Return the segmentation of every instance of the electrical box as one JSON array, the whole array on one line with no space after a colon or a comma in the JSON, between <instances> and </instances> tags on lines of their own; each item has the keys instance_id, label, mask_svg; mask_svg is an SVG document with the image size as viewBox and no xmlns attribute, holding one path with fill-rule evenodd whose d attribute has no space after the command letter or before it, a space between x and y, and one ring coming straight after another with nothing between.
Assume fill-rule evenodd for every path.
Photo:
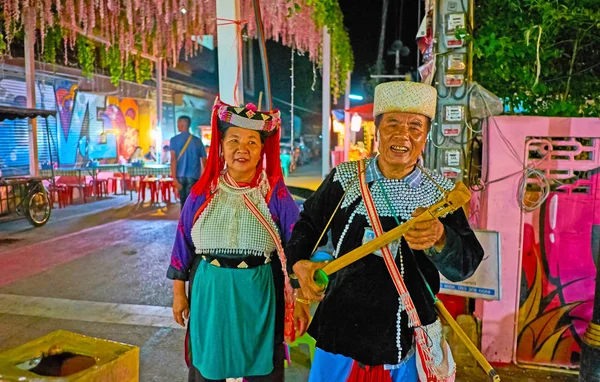
<instances>
[{"instance_id":1,"label":"electrical box","mask_svg":"<svg viewBox=\"0 0 600 382\"><path fill-rule=\"evenodd\" d=\"M442 167L441 170L442 175L450 179L457 179L459 178L461 173L461 169L456 167Z\"/></svg>"},{"instance_id":2,"label":"electrical box","mask_svg":"<svg viewBox=\"0 0 600 382\"><path fill-rule=\"evenodd\" d=\"M464 46L464 41L461 39L457 39L455 35L459 29L464 29L466 25L466 17L465 13L451 13L446 16L446 26L445 41L447 48L460 48Z\"/></svg>"},{"instance_id":3,"label":"electrical box","mask_svg":"<svg viewBox=\"0 0 600 382\"><path fill-rule=\"evenodd\" d=\"M462 122L464 119L464 106L462 105L444 105L444 121L447 122Z\"/></svg>"},{"instance_id":4,"label":"electrical box","mask_svg":"<svg viewBox=\"0 0 600 382\"><path fill-rule=\"evenodd\" d=\"M463 85L464 81L464 75L462 74L445 74L444 79L444 85L449 88L460 87Z\"/></svg>"},{"instance_id":5,"label":"electrical box","mask_svg":"<svg viewBox=\"0 0 600 382\"><path fill-rule=\"evenodd\" d=\"M456 149L448 149L444 150L443 155L444 164L449 167L460 167L461 163L461 154L460 150Z\"/></svg>"},{"instance_id":6,"label":"electrical box","mask_svg":"<svg viewBox=\"0 0 600 382\"><path fill-rule=\"evenodd\" d=\"M442 132L443 136L448 137L452 137L459 136L462 130L462 124L449 124L446 123L442 124Z\"/></svg>"},{"instance_id":7,"label":"electrical box","mask_svg":"<svg viewBox=\"0 0 600 382\"><path fill-rule=\"evenodd\" d=\"M454 53L452 54L448 54L446 58L446 71L453 73L464 73L466 70L466 55L463 53Z\"/></svg>"}]
</instances>

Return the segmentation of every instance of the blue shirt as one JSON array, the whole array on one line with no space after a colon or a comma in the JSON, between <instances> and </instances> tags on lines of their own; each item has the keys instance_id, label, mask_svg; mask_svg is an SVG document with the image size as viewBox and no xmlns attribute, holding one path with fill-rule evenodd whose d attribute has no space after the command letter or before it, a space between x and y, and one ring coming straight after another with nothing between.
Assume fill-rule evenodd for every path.
<instances>
[{"instance_id":1,"label":"blue shirt","mask_svg":"<svg viewBox=\"0 0 600 382\"><path fill-rule=\"evenodd\" d=\"M171 161L177 161L177 173L175 176L178 178L187 177L195 179L199 179L201 174L201 158L206 158L206 153L205 148L200 138L193 136L187 148L179 160L177 159L191 134L188 132L183 132L170 139L170 149L175 152L175 156L171 158Z\"/></svg>"},{"instance_id":2,"label":"blue shirt","mask_svg":"<svg viewBox=\"0 0 600 382\"><path fill-rule=\"evenodd\" d=\"M382 179L385 179L385 177L381 172L379 168L377 163L379 156L371 161L366 169L365 174L366 182L369 183ZM414 189L420 186L422 181L423 175L421 171L418 167L415 167L415 170L402 179L406 181L410 188ZM421 163L421 159L419 159L419 163Z\"/></svg>"}]
</instances>

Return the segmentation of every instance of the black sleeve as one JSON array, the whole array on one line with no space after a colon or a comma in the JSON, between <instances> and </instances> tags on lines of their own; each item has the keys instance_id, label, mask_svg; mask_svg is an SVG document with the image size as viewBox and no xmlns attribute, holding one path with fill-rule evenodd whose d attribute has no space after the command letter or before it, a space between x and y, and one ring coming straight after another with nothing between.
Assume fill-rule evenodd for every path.
<instances>
[{"instance_id":1,"label":"black sleeve","mask_svg":"<svg viewBox=\"0 0 600 382\"><path fill-rule=\"evenodd\" d=\"M440 218L440 222L444 225L446 236L446 243L443 250L439 253L434 250L429 250L429 257L443 276L444 275L448 280L455 282L464 280L472 276L483 258L484 252L478 240L469 225L463 209L460 209L444 218Z\"/></svg>"},{"instance_id":2,"label":"black sleeve","mask_svg":"<svg viewBox=\"0 0 600 382\"><path fill-rule=\"evenodd\" d=\"M286 246L285 251L287 258L288 269L292 274L291 269L296 262L309 259L318 240L326 225L343 195L343 191L341 186L333 181L336 170L334 169L323 182L314 194L309 197L305 202L299 218L294 227L291 237ZM319 244L321 246L327 244L327 235L323 235L323 238Z\"/></svg>"}]
</instances>

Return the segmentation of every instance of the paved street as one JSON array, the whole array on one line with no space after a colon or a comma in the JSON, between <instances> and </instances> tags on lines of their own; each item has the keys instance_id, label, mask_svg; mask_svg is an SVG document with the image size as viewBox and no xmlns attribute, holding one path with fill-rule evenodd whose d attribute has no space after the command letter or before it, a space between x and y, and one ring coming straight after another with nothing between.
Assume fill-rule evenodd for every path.
<instances>
[{"instance_id":1,"label":"paved street","mask_svg":"<svg viewBox=\"0 0 600 382\"><path fill-rule=\"evenodd\" d=\"M173 322L171 312L171 283L165 277L172 242L176 228L179 209L178 205L160 208L143 207L129 202L129 197L118 197L107 200L55 211L52 222L40 229L30 229L24 220L0 225L0 351L12 348L59 329L132 344L140 347L141 381L186 381L186 368L182 356L184 331ZM537 381L544 380L575 381L577 377L529 371L513 367L500 369L504 381ZM310 364L307 348L291 348L292 367L286 370L286 380L293 382L306 381ZM320 179L315 170L320 165L314 164L300 169L288 179L293 185L309 187ZM459 381L484 381L486 376L477 368L459 368Z\"/></svg>"},{"instance_id":2,"label":"paved street","mask_svg":"<svg viewBox=\"0 0 600 382\"><path fill-rule=\"evenodd\" d=\"M184 381L188 372L182 357L184 331L173 322L171 311L171 282L165 278L172 242L176 229L179 207L175 205L161 210L135 207L123 199L111 199L116 208L105 210L100 203L79 208L88 214L78 217L61 216L58 210L51 224L35 230L29 229L24 221L0 225L0 229L0 277L0 351L12 348L58 329L63 329L92 336L133 344L141 348L140 361L141 381ZM291 380L304 380L307 373L307 350L295 348L292 353L294 364L288 371ZM84 225L79 219L93 222Z\"/></svg>"}]
</instances>

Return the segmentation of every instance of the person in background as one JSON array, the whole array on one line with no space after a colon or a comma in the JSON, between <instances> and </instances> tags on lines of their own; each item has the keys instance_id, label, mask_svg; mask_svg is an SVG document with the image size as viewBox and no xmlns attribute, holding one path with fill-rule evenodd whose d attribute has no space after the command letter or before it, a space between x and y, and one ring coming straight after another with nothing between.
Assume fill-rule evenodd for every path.
<instances>
[{"instance_id":1,"label":"person in background","mask_svg":"<svg viewBox=\"0 0 600 382\"><path fill-rule=\"evenodd\" d=\"M171 155L170 146L168 145L164 145L163 147L163 151L161 160L163 165L169 165L171 162Z\"/></svg>"},{"instance_id":2,"label":"person in background","mask_svg":"<svg viewBox=\"0 0 600 382\"><path fill-rule=\"evenodd\" d=\"M142 153L142 148L138 146L137 146L128 161L131 165L131 163L136 163L142 161L143 161L144 157Z\"/></svg>"},{"instance_id":3,"label":"person in background","mask_svg":"<svg viewBox=\"0 0 600 382\"><path fill-rule=\"evenodd\" d=\"M156 162L156 150L154 146L150 146L149 151L149 152L145 154L144 158L146 161L155 162Z\"/></svg>"},{"instance_id":4,"label":"person in background","mask_svg":"<svg viewBox=\"0 0 600 382\"><path fill-rule=\"evenodd\" d=\"M288 150L284 148L281 153L280 157L283 174L284 178L286 178L289 176L291 161L291 157Z\"/></svg>"},{"instance_id":5,"label":"person in background","mask_svg":"<svg viewBox=\"0 0 600 382\"><path fill-rule=\"evenodd\" d=\"M173 178L173 184L179 191L181 207L183 207L192 187L200 178L202 170L206 165L206 151L201 139L191 134L190 131L191 119L187 116L178 117L177 126L179 133L170 140L171 160L171 174Z\"/></svg>"}]
</instances>

